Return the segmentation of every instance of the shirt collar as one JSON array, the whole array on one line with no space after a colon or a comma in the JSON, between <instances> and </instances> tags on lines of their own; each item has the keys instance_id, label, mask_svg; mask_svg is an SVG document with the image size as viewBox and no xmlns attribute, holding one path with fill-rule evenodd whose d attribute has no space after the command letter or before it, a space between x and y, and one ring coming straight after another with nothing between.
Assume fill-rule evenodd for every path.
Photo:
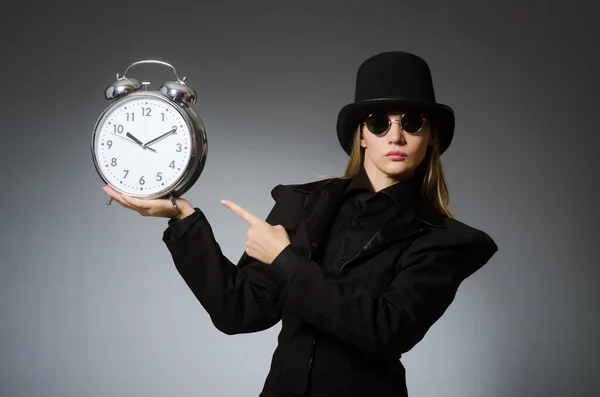
<instances>
[{"instance_id":1,"label":"shirt collar","mask_svg":"<svg viewBox=\"0 0 600 397\"><path fill-rule=\"evenodd\" d=\"M420 185L415 177L395 183L375 193L372 188L367 174L363 166L360 171L354 176L345 191L345 195L354 190L367 190L374 195L380 194L384 194L393 199L398 204L401 206L407 206L411 204L417 196L420 189Z\"/></svg>"}]
</instances>

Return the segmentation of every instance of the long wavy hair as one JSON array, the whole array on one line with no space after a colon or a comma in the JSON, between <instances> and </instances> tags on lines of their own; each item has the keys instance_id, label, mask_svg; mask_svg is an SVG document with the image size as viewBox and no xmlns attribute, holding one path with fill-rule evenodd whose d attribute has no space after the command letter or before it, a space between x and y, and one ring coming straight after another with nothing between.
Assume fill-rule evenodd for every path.
<instances>
[{"instance_id":1,"label":"long wavy hair","mask_svg":"<svg viewBox=\"0 0 600 397\"><path fill-rule=\"evenodd\" d=\"M439 151L439 140L434 138L434 143L428 149L424 158L415 171L414 177L421 179L421 195L425 199L437 210L441 213L449 217L454 218L449 208L449 191L445 179ZM360 171L363 166L365 149L360 145L361 135L361 124L356 129L354 136L350 156L344 174L340 178L352 178ZM437 129L432 125L432 133L437 135Z\"/></svg>"}]
</instances>

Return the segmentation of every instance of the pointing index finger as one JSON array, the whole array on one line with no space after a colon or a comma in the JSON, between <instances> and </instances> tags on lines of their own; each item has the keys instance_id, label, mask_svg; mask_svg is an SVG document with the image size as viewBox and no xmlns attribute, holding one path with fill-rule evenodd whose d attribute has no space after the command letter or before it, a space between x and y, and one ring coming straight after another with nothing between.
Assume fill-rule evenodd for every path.
<instances>
[{"instance_id":1,"label":"pointing index finger","mask_svg":"<svg viewBox=\"0 0 600 397\"><path fill-rule=\"evenodd\" d=\"M245 209L231 201L227 200L221 200L221 202L225 207L229 209L235 213L248 223L252 223L258 220L260 218L258 218Z\"/></svg>"}]
</instances>

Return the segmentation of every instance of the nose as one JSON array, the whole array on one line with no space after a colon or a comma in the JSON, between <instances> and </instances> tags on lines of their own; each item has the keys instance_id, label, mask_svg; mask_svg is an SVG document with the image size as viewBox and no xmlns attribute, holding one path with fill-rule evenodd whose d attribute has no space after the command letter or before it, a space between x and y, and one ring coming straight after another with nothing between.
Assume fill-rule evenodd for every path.
<instances>
[{"instance_id":1,"label":"nose","mask_svg":"<svg viewBox=\"0 0 600 397\"><path fill-rule=\"evenodd\" d=\"M402 144L406 143L405 137L404 136L404 132L400 126L400 124L399 120L396 120L392 119L390 129L387 135L389 144Z\"/></svg>"}]
</instances>

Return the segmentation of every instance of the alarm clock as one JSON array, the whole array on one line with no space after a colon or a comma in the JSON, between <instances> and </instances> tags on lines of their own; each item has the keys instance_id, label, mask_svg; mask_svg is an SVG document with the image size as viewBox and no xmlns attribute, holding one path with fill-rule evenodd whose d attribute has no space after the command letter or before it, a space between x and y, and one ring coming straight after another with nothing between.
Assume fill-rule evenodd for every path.
<instances>
[{"instance_id":1,"label":"alarm clock","mask_svg":"<svg viewBox=\"0 0 600 397\"><path fill-rule=\"evenodd\" d=\"M174 67L166 62L154 60L143 60L132 63L121 77L117 74L117 80L106 88L105 99L115 101L105 109L95 123L92 136L91 151L94 165L98 174L104 183L125 194L140 198L152 199L169 197L175 207L175 198L181 196L196 183L205 165L208 149L206 132L203 122L191 105L196 103L197 97L195 90L186 83L186 77L179 78ZM149 82L141 82L126 75L131 67L146 63L158 64L170 67L175 75L176 81L168 81L162 84L159 91L150 91L146 88ZM112 199L106 203L110 205Z\"/></svg>"}]
</instances>

